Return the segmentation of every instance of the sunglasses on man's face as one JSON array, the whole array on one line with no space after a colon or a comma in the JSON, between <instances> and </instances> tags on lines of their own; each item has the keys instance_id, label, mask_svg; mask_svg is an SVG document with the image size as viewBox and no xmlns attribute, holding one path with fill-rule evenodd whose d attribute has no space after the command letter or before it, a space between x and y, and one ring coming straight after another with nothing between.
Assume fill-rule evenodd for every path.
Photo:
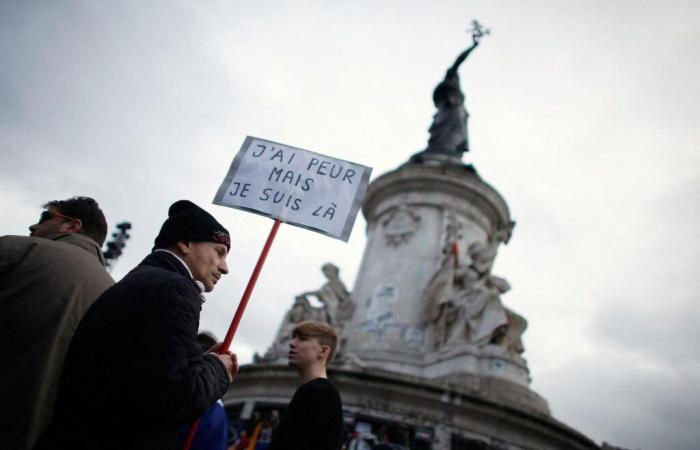
<instances>
[{"instance_id":1,"label":"sunglasses on man's face","mask_svg":"<svg viewBox=\"0 0 700 450\"><path fill-rule=\"evenodd\" d=\"M62 214L57 212L53 212L48 210L41 212L40 218L37 224L41 224L46 222L54 218L55 217L59 217L68 220L72 221L79 220Z\"/></svg>"}]
</instances>

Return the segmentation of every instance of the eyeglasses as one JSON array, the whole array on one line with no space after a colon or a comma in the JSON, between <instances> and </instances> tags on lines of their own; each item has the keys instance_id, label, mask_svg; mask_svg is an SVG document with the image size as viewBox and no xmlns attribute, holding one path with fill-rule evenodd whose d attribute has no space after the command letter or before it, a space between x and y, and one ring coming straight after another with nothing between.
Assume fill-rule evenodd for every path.
<instances>
[{"instance_id":1,"label":"eyeglasses","mask_svg":"<svg viewBox=\"0 0 700 450\"><path fill-rule=\"evenodd\" d=\"M41 213L38 223L41 224L50 220L54 218L54 217L58 217L71 221L78 221L79 219L67 216L57 212L54 212L47 210Z\"/></svg>"}]
</instances>

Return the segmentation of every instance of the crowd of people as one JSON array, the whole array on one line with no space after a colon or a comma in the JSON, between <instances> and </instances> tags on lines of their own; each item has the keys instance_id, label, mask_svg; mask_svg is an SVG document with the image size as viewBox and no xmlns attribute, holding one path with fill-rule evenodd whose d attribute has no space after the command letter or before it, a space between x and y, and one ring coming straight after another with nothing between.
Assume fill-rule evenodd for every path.
<instances>
[{"instance_id":1,"label":"crowd of people","mask_svg":"<svg viewBox=\"0 0 700 450\"><path fill-rule=\"evenodd\" d=\"M106 269L102 249L107 233L107 221L97 202L87 196L47 202L37 223L29 227L30 236L0 236L0 343L4 360L0 370L0 445L7 450L181 449L189 444L191 449L252 448L250 431L241 430L234 437L221 400L238 372L237 356L219 345L211 334L199 333L199 317L206 295L228 271L227 258L230 248L230 233L211 214L186 199L173 203L148 256L116 284ZM268 438L261 440L270 450L339 450L344 434L341 396L327 377L326 368L337 348L337 331L323 322L308 321L300 323L294 330L288 353L289 364L299 372L300 384L286 410L267 427ZM192 442L186 444L191 423L199 419L199 426Z\"/></svg>"}]
</instances>

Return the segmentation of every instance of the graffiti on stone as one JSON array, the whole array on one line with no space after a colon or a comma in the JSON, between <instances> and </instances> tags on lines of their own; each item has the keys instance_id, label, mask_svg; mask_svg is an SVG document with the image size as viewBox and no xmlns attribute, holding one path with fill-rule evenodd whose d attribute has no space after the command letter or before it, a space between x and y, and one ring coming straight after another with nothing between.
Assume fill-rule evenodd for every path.
<instances>
[{"instance_id":1,"label":"graffiti on stone","mask_svg":"<svg viewBox=\"0 0 700 450\"><path fill-rule=\"evenodd\" d=\"M422 347L424 342L425 332L423 327L422 327L408 325L403 327L401 337L402 337L402 341L408 345L416 347Z\"/></svg>"}]
</instances>

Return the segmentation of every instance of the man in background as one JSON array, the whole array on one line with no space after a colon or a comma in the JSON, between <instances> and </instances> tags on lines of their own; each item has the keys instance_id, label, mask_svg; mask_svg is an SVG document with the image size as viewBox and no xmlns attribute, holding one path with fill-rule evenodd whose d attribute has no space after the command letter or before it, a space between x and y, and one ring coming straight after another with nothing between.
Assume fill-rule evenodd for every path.
<instances>
[{"instance_id":1,"label":"man in background","mask_svg":"<svg viewBox=\"0 0 700 450\"><path fill-rule=\"evenodd\" d=\"M383 427L380 433L380 442L372 447L372 450L408 450L409 439L407 429L401 425L397 424L390 424Z\"/></svg>"},{"instance_id":2,"label":"man in background","mask_svg":"<svg viewBox=\"0 0 700 450\"><path fill-rule=\"evenodd\" d=\"M30 225L31 236L0 236L0 353L3 357L0 373L0 441L3 449L30 450L50 421L61 371L70 342L81 318L98 296L114 283L107 271L101 249L107 234L106 220L97 202L89 197L75 197L65 200L47 202L37 224Z\"/></svg>"}]
</instances>

